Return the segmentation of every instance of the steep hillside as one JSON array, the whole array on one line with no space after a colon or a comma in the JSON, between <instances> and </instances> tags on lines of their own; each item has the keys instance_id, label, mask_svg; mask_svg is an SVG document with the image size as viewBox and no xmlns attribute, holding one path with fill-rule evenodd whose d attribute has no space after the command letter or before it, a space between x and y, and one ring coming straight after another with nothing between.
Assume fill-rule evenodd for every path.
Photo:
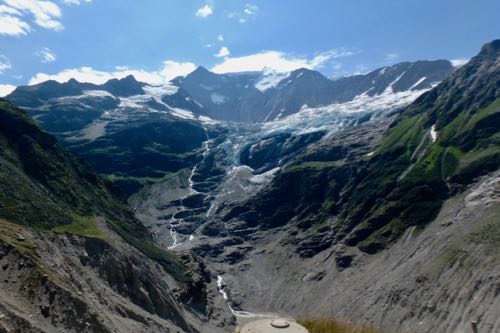
<instances>
[{"instance_id":1,"label":"steep hillside","mask_svg":"<svg viewBox=\"0 0 500 333\"><path fill-rule=\"evenodd\" d=\"M374 251L399 236L408 226L422 226L431 221L440 209L442 200L446 199L462 189L476 178L497 169L500 164L500 143L498 135L500 108L500 41L495 41L484 46L479 55L433 90L422 96L404 111L393 125L361 176L349 190L350 200L340 215L341 223L348 224L347 231L360 221L364 221L354 228L347 240L351 244L362 242L362 247L368 251Z\"/></svg>"},{"instance_id":2,"label":"steep hillside","mask_svg":"<svg viewBox=\"0 0 500 333\"><path fill-rule=\"evenodd\" d=\"M422 227L434 219L445 199L456 194L478 177L498 168L500 163L498 133L499 123L500 42L495 41L483 47L481 53L437 87L419 98L401 113L375 151L366 151L364 156L355 154L353 149L345 145L360 135L353 133L350 139L329 140L330 146L324 144L317 149L313 148L301 155L274 180L271 186L245 204L235 208L226 216L226 220L239 217L251 225L278 226L293 221L311 220L306 225L312 224L319 230L329 224L327 242L319 250L341 240L352 246L357 245L364 251L371 253L377 252L398 238L410 226Z\"/></svg>"},{"instance_id":3,"label":"steep hillside","mask_svg":"<svg viewBox=\"0 0 500 333\"><path fill-rule=\"evenodd\" d=\"M410 228L390 248L375 254L368 254L342 243L333 244L311 258L302 257L295 253L297 238L285 227L264 233L253 233L253 239L239 246L248 250L243 258L232 264L223 263L211 264L223 272L229 298L234 306L252 312L262 313L273 312L286 313L297 318L335 318L353 323L362 323L379 328L384 332L448 333L471 332L471 322L476 320L480 332L496 332L500 330L498 286L500 282L500 235L499 231L500 211L500 176L497 172L478 179L464 192L446 200L435 220L422 230ZM311 249L322 239L310 237Z\"/></svg>"},{"instance_id":4,"label":"steep hillside","mask_svg":"<svg viewBox=\"0 0 500 333\"><path fill-rule=\"evenodd\" d=\"M137 331L131 327L135 325L145 331L156 331L160 326L188 332L196 332L201 322L191 319L192 315L177 301L194 283L180 259L154 245L148 231L135 219L124 204L113 197L106 182L96 175L86 163L60 147L55 138L40 129L24 112L4 100L0 100L0 258L2 266L1 312L0 330L16 332L52 332L57 329L72 332L88 332ZM178 289L177 297L171 289ZM206 302L201 295L200 302Z\"/></svg>"},{"instance_id":5,"label":"steep hillside","mask_svg":"<svg viewBox=\"0 0 500 333\"><path fill-rule=\"evenodd\" d=\"M83 158L93 166L99 174L103 175L121 189L127 197L144 186L160 181L165 177L185 169L191 169L199 158L199 151L203 142L207 140L207 133L204 128L197 123L163 115L154 114L145 118L135 119L134 123L122 122L109 126L108 134L91 141L84 140L67 143L68 147Z\"/></svg>"}]
</instances>

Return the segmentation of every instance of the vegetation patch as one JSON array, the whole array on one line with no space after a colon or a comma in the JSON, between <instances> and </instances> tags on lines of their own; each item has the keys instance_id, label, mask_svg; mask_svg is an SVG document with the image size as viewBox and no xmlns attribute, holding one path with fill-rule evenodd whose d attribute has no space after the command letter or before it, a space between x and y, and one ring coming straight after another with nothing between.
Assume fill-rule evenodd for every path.
<instances>
[{"instance_id":1,"label":"vegetation patch","mask_svg":"<svg viewBox=\"0 0 500 333\"><path fill-rule=\"evenodd\" d=\"M73 221L71 224L63 225L52 228L52 231L59 233L69 233L87 237L91 237L96 238L105 239L105 235L99 228L95 217L85 216L73 215Z\"/></svg>"},{"instance_id":2,"label":"vegetation patch","mask_svg":"<svg viewBox=\"0 0 500 333\"><path fill-rule=\"evenodd\" d=\"M310 333L382 333L382 332L370 326L366 325L359 325L348 323L342 322L332 319L307 319L303 320L299 320L298 323L302 325L308 329Z\"/></svg>"}]
</instances>

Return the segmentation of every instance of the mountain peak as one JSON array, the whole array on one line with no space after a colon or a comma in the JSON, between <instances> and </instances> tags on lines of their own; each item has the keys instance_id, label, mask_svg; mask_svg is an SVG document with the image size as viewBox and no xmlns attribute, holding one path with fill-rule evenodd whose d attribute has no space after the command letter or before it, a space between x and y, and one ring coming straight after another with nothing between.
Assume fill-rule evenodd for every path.
<instances>
[{"instance_id":1,"label":"mountain peak","mask_svg":"<svg viewBox=\"0 0 500 333\"><path fill-rule=\"evenodd\" d=\"M112 82L130 83L138 83L140 82L136 80L136 78L131 74L127 76L122 78L113 78L107 81L104 85L106 85ZM72 80L74 80L73 78Z\"/></svg>"},{"instance_id":2,"label":"mountain peak","mask_svg":"<svg viewBox=\"0 0 500 333\"><path fill-rule=\"evenodd\" d=\"M121 80L126 81L131 81L138 82L140 81L137 81L135 77L131 74L127 76L126 77L121 79Z\"/></svg>"},{"instance_id":3,"label":"mountain peak","mask_svg":"<svg viewBox=\"0 0 500 333\"><path fill-rule=\"evenodd\" d=\"M205 74L209 73L210 74L214 74L208 70L208 69L203 66L199 65L201 66L199 66L192 72L188 75L197 74Z\"/></svg>"},{"instance_id":4,"label":"mountain peak","mask_svg":"<svg viewBox=\"0 0 500 333\"><path fill-rule=\"evenodd\" d=\"M291 72L290 75L291 79L309 80L313 80L323 82L330 82L330 80L321 73L315 70L310 69L302 67Z\"/></svg>"},{"instance_id":5,"label":"mountain peak","mask_svg":"<svg viewBox=\"0 0 500 333\"><path fill-rule=\"evenodd\" d=\"M303 67L302 67L293 71L292 70L292 75L301 75L301 76L305 74L316 75L320 74L319 75L323 76L320 72Z\"/></svg>"},{"instance_id":6,"label":"mountain peak","mask_svg":"<svg viewBox=\"0 0 500 333\"><path fill-rule=\"evenodd\" d=\"M481 48L480 55L497 55L500 51L500 39L496 39L486 44Z\"/></svg>"},{"instance_id":7,"label":"mountain peak","mask_svg":"<svg viewBox=\"0 0 500 333\"><path fill-rule=\"evenodd\" d=\"M103 85L102 84L103 89L107 91L116 96L126 97L134 95L139 95L144 94L143 88L145 84L137 81L133 75L129 75L124 78L120 79L115 78L108 81Z\"/></svg>"}]
</instances>

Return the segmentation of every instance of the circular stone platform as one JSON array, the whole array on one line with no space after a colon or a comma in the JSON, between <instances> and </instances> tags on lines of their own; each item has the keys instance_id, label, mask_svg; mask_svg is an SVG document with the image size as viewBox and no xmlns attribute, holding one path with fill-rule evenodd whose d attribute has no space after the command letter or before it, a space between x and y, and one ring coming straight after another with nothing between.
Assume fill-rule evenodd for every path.
<instances>
[{"instance_id":1,"label":"circular stone platform","mask_svg":"<svg viewBox=\"0 0 500 333\"><path fill-rule=\"evenodd\" d=\"M255 321L248 323L241 328L240 333L308 333L308 330L303 327L295 322L286 319L276 318L274 319L263 319Z\"/></svg>"}]
</instances>

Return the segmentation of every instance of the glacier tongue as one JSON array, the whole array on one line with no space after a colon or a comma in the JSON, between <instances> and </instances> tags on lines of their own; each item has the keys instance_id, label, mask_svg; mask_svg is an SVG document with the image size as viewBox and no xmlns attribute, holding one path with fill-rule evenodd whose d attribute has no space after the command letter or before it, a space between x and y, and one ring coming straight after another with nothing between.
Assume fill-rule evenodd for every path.
<instances>
[{"instance_id":1,"label":"glacier tongue","mask_svg":"<svg viewBox=\"0 0 500 333\"><path fill-rule=\"evenodd\" d=\"M303 134L322 130L330 132L335 131L347 125L355 123L363 114L374 114L374 116L381 116L395 110L402 108L411 103L428 89L412 90L398 92L394 92L387 90L382 94L371 96L364 94L358 95L354 100L344 103L336 103L325 106L317 107L310 107L304 106L299 112L278 120L268 122L263 124L262 130L267 133L280 132L290 132L296 134Z\"/></svg>"}]
</instances>

